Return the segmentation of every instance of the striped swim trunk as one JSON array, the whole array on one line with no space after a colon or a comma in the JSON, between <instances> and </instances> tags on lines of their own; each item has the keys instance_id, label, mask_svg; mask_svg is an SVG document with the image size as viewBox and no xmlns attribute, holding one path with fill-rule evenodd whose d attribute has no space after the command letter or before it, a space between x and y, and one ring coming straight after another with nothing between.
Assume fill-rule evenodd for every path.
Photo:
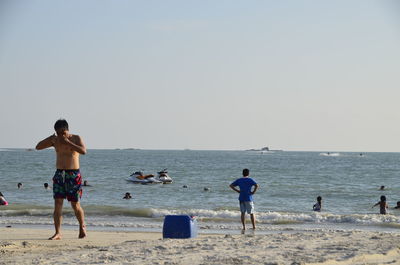
<instances>
[{"instance_id":1,"label":"striped swim trunk","mask_svg":"<svg viewBox=\"0 0 400 265\"><path fill-rule=\"evenodd\" d=\"M82 195L82 178L79 169L75 170L71 170L57 169L54 175L53 180L53 195L54 199L59 198L67 199L69 201L78 202Z\"/></svg>"}]
</instances>

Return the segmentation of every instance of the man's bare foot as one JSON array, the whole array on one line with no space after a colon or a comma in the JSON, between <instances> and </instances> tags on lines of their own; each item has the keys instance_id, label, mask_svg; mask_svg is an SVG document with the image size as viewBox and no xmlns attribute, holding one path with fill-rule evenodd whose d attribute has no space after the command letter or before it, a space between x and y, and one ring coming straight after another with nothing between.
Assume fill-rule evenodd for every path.
<instances>
[{"instance_id":1,"label":"man's bare foot","mask_svg":"<svg viewBox=\"0 0 400 265\"><path fill-rule=\"evenodd\" d=\"M60 240L62 237L62 235L57 233L55 234L51 237L50 236L49 240Z\"/></svg>"},{"instance_id":2,"label":"man's bare foot","mask_svg":"<svg viewBox=\"0 0 400 265\"><path fill-rule=\"evenodd\" d=\"M81 228L80 226L79 235L79 237L80 239L85 238L87 234L86 233L86 227L84 224Z\"/></svg>"}]
</instances>

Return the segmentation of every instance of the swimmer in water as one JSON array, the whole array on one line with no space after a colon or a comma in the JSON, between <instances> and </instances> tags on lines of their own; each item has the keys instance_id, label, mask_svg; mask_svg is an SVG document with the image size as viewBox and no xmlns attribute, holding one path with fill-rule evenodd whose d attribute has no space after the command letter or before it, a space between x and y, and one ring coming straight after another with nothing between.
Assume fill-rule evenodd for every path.
<instances>
[{"instance_id":1,"label":"swimmer in water","mask_svg":"<svg viewBox=\"0 0 400 265\"><path fill-rule=\"evenodd\" d=\"M128 192L124 194L126 195L122 198L125 199L131 199L132 197L130 193Z\"/></svg>"}]
</instances>

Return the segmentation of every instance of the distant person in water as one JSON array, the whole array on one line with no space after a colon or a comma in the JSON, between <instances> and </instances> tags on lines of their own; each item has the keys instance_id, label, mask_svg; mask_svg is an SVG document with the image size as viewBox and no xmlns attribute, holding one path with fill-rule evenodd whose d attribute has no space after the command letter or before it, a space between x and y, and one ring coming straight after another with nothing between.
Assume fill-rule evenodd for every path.
<instances>
[{"instance_id":1,"label":"distant person in water","mask_svg":"<svg viewBox=\"0 0 400 265\"><path fill-rule=\"evenodd\" d=\"M323 197L319 196L317 198L317 203L313 205L313 210L316 211L320 212L322 209L322 198Z\"/></svg>"},{"instance_id":2,"label":"distant person in water","mask_svg":"<svg viewBox=\"0 0 400 265\"><path fill-rule=\"evenodd\" d=\"M378 205L380 206L380 214L387 214L387 210L389 207L386 201L386 196L383 195L380 197L380 201L375 204L372 208Z\"/></svg>"},{"instance_id":3,"label":"distant person in water","mask_svg":"<svg viewBox=\"0 0 400 265\"><path fill-rule=\"evenodd\" d=\"M125 199L131 199L132 197L130 193L128 192L124 194L126 195L122 198Z\"/></svg>"},{"instance_id":4,"label":"distant person in water","mask_svg":"<svg viewBox=\"0 0 400 265\"><path fill-rule=\"evenodd\" d=\"M90 186L92 185L89 185L88 181L86 180L83 182L83 186Z\"/></svg>"},{"instance_id":5,"label":"distant person in water","mask_svg":"<svg viewBox=\"0 0 400 265\"><path fill-rule=\"evenodd\" d=\"M4 197L4 196L0 191L0 205L8 205L8 203Z\"/></svg>"},{"instance_id":6,"label":"distant person in water","mask_svg":"<svg viewBox=\"0 0 400 265\"><path fill-rule=\"evenodd\" d=\"M397 201L397 205L393 208L396 209L400 209L400 201Z\"/></svg>"},{"instance_id":7,"label":"distant person in water","mask_svg":"<svg viewBox=\"0 0 400 265\"><path fill-rule=\"evenodd\" d=\"M245 222L245 217L246 211L250 216L252 225L254 230L255 228L256 230L254 209L253 196L256 192L259 186L253 179L249 177L249 169L243 169L242 173L243 177L238 179L231 183L229 187L233 190L239 193L239 202L241 214L241 220L244 231L246 229ZM239 186L239 189L235 188ZM254 189L252 189L254 185Z\"/></svg>"},{"instance_id":8,"label":"distant person in water","mask_svg":"<svg viewBox=\"0 0 400 265\"><path fill-rule=\"evenodd\" d=\"M82 179L80 171L79 155L83 155L86 154L86 148L81 137L78 135L71 134L69 131L69 126L66 120L60 118L54 125L55 134L53 134L39 142L36 146L37 151L47 148L54 147L56 154L56 169L53 179L54 216L55 234L48 239L53 240L58 240L62 238L61 229L62 215L62 211L64 199L70 201L76 217L79 223L79 238L83 238L86 237L86 228L84 220L84 212L79 201L82 195Z\"/></svg>"},{"instance_id":9,"label":"distant person in water","mask_svg":"<svg viewBox=\"0 0 400 265\"><path fill-rule=\"evenodd\" d=\"M381 190L385 190L385 186L381 186L380 189Z\"/></svg>"},{"instance_id":10,"label":"distant person in water","mask_svg":"<svg viewBox=\"0 0 400 265\"><path fill-rule=\"evenodd\" d=\"M21 189L23 185L22 183L18 183L17 185L18 189Z\"/></svg>"},{"instance_id":11,"label":"distant person in water","mask_svg":"<svg viewBox=\"0 0 400 265\"><path fill-rule=\"evenodd\" d=\"M44 183L44 187L46 190L49 189L49 184L48 183Z\"/></svg>"}]
</instances>

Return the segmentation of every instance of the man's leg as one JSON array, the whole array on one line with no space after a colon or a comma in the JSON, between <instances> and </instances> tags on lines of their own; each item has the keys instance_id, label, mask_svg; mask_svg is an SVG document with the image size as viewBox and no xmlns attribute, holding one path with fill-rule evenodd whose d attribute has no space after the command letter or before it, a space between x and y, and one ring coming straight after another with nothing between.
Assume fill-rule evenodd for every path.
<instances>
[{"instance_id":1,"label":"man's leg","mask_svg":"<svg viewBox=\"0 0 400 265\"><path fill-rule=\"evenodd\" d=\"M62 214L63 203L64 199L62 198L55 198L54 203L55 201L54 208L53 218L54 218L55 233L51 238L50 236L49 240L60 240L62 236L61 233Z\"/></svg>"},{"instance_id":2,"label":"man's leg","mask_svg":"<svg viewBox=\"0 0 400 265\"><path fill-rule=\"evenodd\" d=\"M75 213L77 219L79 223L79 238L83 238L86 237L86 229L84 221L84 212L79 202L71 202L71 205Z\"/></svg>"},{"instance_id":3,"label":"man's leg","mask_svg":"<svg viewBox=\"0 0 400 265\"><path fill-rule=\"evenodd\" d=\"M255 216L253 212L252 214L250 214L252 225L254 230L255 228L256 230L255 221Z\"/></svg>"},{"instance_id":4,"label":"man's leg","mask_svg":"<svg viewBox=\"0 0 400 265\"><path fill-rule=\"evenodd\" d=\"M241 223L242 221L243 230L247 229L245 227L245 212L241 212Z\"/></svg>"}]
</instances>

